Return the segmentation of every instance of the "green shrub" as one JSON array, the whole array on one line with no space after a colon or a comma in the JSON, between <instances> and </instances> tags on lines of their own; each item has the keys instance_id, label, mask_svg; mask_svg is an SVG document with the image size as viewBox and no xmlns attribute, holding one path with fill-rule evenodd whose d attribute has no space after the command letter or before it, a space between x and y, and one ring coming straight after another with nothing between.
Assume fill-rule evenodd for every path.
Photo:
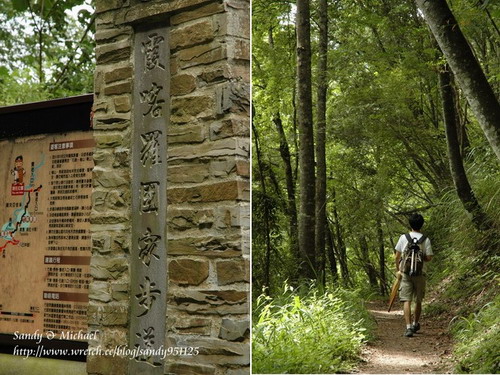
<instances>
[{"instance_id":1,"label":"green shrub","mask_svg":"<svg viewBox=\"0 0 500 375\"><path fill-rule=\"evenodd\" d=\"M265 374L270 373L284 374L289 373L336 373L349 371L357 362L361 346L370 336L369 332L373 324L359 297L353 292L337 290L321 294L313 291L303 297L287 288L285 292L274 300L263 295L258 298L256 305L256 316L253 329L253 373Z\"/></svg>"},{"instance_id":2,"label":"green shrub","mask_svg":"<svg viewBox=\"0 0 500 375\"><path fill-rule=\"evenodd\" d=\"M432 303L424 306L424 313L426 317L433 317L438 316L447 311L448 311L448 307L443 303L438 302L434 302Z\"/></svg>"},{"instance_id":3,"label":"green shrub","mask_svg":"<svg viewBox=\"0 0 500 375\"><path fill-rule=\"evenodd\" d=\"M470 314L467 318L461 317L451 328L457 342L454 356L458 359L457 372L462 373L489 373L493 374L500 373L500 296L496 296L495 300L484 306L478 313Z\"/></svg>"}]
</instances>

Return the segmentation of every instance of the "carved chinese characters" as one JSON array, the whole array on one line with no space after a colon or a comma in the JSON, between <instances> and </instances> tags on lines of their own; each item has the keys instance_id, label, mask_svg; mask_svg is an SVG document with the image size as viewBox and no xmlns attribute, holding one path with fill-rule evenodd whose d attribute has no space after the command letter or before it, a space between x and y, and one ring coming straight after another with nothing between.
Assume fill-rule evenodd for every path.
<instances>
[{"instance_id":1,"label":"carved chinese characters","mask_svg":"<svg viewBox=\"0 0 500 375\"><path fill-rule=\"evenodd\" d=\"M155 338L155 334L154 327L149 327L146 329L144 329L142 333L137 333L136 336L139 340L140 344L139 343L135 345L134 349L141 350L141 348L145 348L149 349L154 350ZM139 355L135 360L148 363L152 363L154 367L155 366L161 366L161 362L152 361L152 354L145 351Z\"/></svg>"},{"instance_id":2,"label":"carved chinese characters","mask_svg":"<svg viewBox=\"0 0 500 375\"><path fill-rule=\"evenodd\" d=\"M141 50L144 56L145 61L144 63L145 69L149 70L153 70L154 68L158 67L164 70L166 66L161 62L160 55L160 45L164 42L164 38L156 33L149 33L146 41L142 42L142 46Z\"/></svg>"},{"instance_id":3,"label":"carved chinese characters","mask_svg":"<svg viewBox=\"0 0 500 375\"><path fill-rule=\"evenodd\" d=\"M163 116L162 109L162 105L166 100L159 98L161 97L160 93L162 92L163 88L162 86L158 86L157 84L153 82L151 88L140 93L141 103L146 104L147 111L143 113L143 116L146 116L150 114L153 118L157 118Z\"/></svg>"},{"instance_id":4,"label":"carved chinese characters","mask_svg":"<svg viewBox=\"0 0 500 375\"><path fill-rule=\"evenodd\" d=\"M141 213L149 213L158 211L158 201L159 197L158 190L161 184L157 181L153 181L149 182L141 182L140 202L141 204Z\"/></svg>"},{"instance_id":5,"label":"carved chinese characters","mask_svg":"<svg viewBox=\"0 0 500 375\"><path fill-rule=\"evenodd\" d=\"M146 166L147 164L152 165L158 164L162 162L160 158L160 142L159 140L162 134L162 132L158 130L142 134L141 135L141 139L143 143L143 146L141 150L141 156L140 156L143 166Z\"/></svg>"},{"instance_id":6,"label":"carved chinese characters","mask_svg":"<svg viewBox=\"0 0 500 375\"><path fill-rule=\"evenodd\" d=\"M166 130L169 114L168 35L166 26L160 26L144 30L136 30L135 41L134 128L133 147L132 151L133 163L132 241L133 245L131 267L131 301L130 346L137 350L137 356L130 362L129 373L163 374L163 361L159 349L163 349L163 339L165 335L166 307L166 203Z\"/></svg>"},{"instance_id":7,"label":"carved chinese characters","mask_svg":"<svg viewBox=\"0 0 500 375\"><path fill-rule=\"evenodd\" d=\"M144 308L144 310L138 317L145 315L149 312L157 296L161 294L160 290L155 288L157 283L151 281L146 275L144 282L140 286L141 292L135 296L137 299L140 306Z\"/></svg>"},{"instance_id":8,"label":"carved chinese characters","mask_svg":"<svg viewBox=\"0 0 500 375\"><path fill-rule=\"evenodd\" d=\"M150 228L147 229L143 236L139 238L139 256L145 265L149 267L152 257L157 260L160 258L155 253L158 243L161 239L161 236L152 234Z\"/></svg>"}]
</instances>

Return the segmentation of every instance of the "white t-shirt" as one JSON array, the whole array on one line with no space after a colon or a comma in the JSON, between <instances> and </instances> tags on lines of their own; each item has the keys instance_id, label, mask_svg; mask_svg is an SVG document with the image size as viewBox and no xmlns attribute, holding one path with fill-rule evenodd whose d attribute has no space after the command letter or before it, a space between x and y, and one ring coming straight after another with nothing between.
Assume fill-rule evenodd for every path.
<instances>
[{"instance_id":1,"label":"white t-shirt","mask_svg":"<svg viewBox=\"0 0 500 375\"><path fill-rule=\"evenodd\" d=\"M403 253L407 246L408 242L406 238L406 235L401 235L396 245L395 250L401 253ZM421 248L425 256L432 256L433 254L431 244L431 242L429 238L425 238L427 239L421 244ZM411 238L415 238L420 239L420 238L423 234L419 232L412 231L408 234L410 234Z\"/></svg>"}]
</instances>

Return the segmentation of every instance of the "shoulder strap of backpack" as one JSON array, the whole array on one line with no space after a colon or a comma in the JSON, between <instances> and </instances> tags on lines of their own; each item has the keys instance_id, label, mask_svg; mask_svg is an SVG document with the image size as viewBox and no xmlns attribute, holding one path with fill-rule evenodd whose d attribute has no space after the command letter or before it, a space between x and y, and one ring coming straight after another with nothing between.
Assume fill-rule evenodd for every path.
<instances>
[{"instance_id":1,"label":"shoulder strap of backpack","mask_svg":"<svg viewBox=\"0 0 500 375\"><path fill-rule=\"evenodd\" d=\"M424 235L422 235L418 241L419 244L421 244L428 238Z\"/></svg>"},{"instance_id":2,"label":"shoulder strap of backpack","mask_svg":"<svg viewBox=\"0 0 500 375\"><path fill-rule=\"evenodd\" d=\"M412 239L409 233L406 233L405 236L409 244L413 243L412 242Z\"/></svg>"}]
</instances>

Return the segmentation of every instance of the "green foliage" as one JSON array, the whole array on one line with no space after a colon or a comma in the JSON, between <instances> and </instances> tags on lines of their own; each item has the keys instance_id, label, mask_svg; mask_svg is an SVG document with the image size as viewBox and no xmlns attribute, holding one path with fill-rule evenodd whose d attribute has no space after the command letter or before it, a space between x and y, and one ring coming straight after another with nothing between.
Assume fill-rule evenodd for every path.
<instances>
[{"instance_id":1,"label":"green foliage","mask_svg":"<svg viewBox=\"0 0 500 375\"><path fill-rule=\"evenodd\" d=\"M424 306L424 314L426 318L435 317L440 315L448 311L448 307L445 303L436 302L431 304Z\"/></svg>"},{"instance_id":2,"label":"green foliage","mask_svg":"<svg viewBox=\"0 0 500 375\"><path fill-rule=\"evenodd\" d=\"M94 25L94 16L90 11L93 0L70 0L66 1L48 0L13 0L0 3L0 71L0 105L17 104L34 100L48 99L91 92L93 88L94 54L95 43L93 39Z\"/></svg>"},{"instance_id":3,"label":"green foliage","mask_svg":"<svg viewBox=\"0 0 500 375\"><path fill-rule=\"evenodd\" d=\"M462 151L468 176L475 195L494 225L490 231L477 232L458 196L450 174L437 73L444 61L424 20L412 0L386 0L382 1L329 1L329 17L327 145L327 213L332 232L338 271L340 246L345 245L350 280L335 278L326 261L326 282L338 285L350 283L367 295L373 294L374 286L369 284L366 262L374 265L379 279L380 228L388 283L394 268L392 250L399 235L408 229L407 215L418 210L427 219L423 231L431 238L435 257L426 267L429 281L427 296L434 298L425 308L425 314L437 316L450 314L467 318L493 299L498 292L496 276L500 267L500 173L497 160L461 92L457 90L457 113ZM282 320L286 318L287 329L293 332L300 324L291 318L293 297L283 298L278 286L288 280L296 286L298 282L292 277L297 268L297 260L291 250L287 204L287 189L278 133L272 119L279 113L291 153L294 182L301 178L296 171L298 147L295 105L295 33L293 21L294 10L290 2L253 0L253 80L254 126L258 131L264 168L258 169L254 152L253 175L254 206L253 227L253 261L255 284L262 285L262 270L266 262L263 219L264 203L271 207L271 288L267 291L274 299L264 303L260 297L258 306L272 305L262 327L273 333L273 327L286 327ZM500 92L500 34L498 30L500 3L492 1L457 0L449 3L496 93ZM285 329L277 331L274 336L263 336L262 332L256 331L261 347L255 346L255 353L261 356L263 367L297 357L285 347L297 348ZM312 7L312 49L317 52L317 14ZM313 53L313 82L317 83L317 54ZM267 183L266 199L262 199L261 176ZM368 245L368 256L361 251L363 239ZM274 351L279 358L266 360ZM310 305L300 297L301 307ZM311 357L309 351L298 358ZM485 327L492 322L483 320ZM267 372L274 368L262 367Z\"/></svg>"},{"instance_id":4,"label":"green foliage","mask_svg":"<svg viewBox=\"0 0 500 375\"><path fill-rule=\"evenodd\" d=\"M262 294L256 301L252 339L253 351L253 373L289 373L336 373L350 371L357 362L362 344L370 338L373 324L358 294L354 292L340 289L323 292L312 289L305 293L297 292L287 286L282 294L273 299Z\"/></svg>"},{"instance_id":5,"label":"green foliage","mask_svg":"<svg viewBox=\"0 0 500 375\"><path fill-rule=\"evenodd\" d=\"M45 100L51 96L42 85L36 82L27 83L24 79L29 78L22 72L17 71L12 74L2 77L0 75L0 106L40 101Z\"/></svg>"},{"instance_id":6,"label":"green foliage","mask_svg":"<svg viewBox=\"0 0 500 375\"><path fill-rule=\"evenodd\" d=\"M12 5L15 11L24 11L28 9L29 7L29 1L27 0L12 0Z\"/></svg>"},{"instance_id":7,"label":"green foliage","mask_svg":"<svg viewBox=\"0 0 500 375\"><path fill-rule=\"evenodd\" d=\"M457 342L455 354L459 361L457 368L458 373L488 373L495 374L500 372L500 296L496 296L495 300L485 305L476 313L470 314L467 318L461 317L453 326L452 331Z\"/></svg>"},{"instance_id":8,"label":"green foliage","mask_svg":"<svg viewBox=\"0 0 500 375\"><path fill-rule=\"evenodd\" d=\"M466 162L467 172L474 190L485 211L495 225L490 231L480 232L475 229L457 196L452 188L443 193L437 205L429 211L429 219L426 225L427 232L433 240L433 245L438 251L436 260L429 264L432 276L431 281L435 283L440 283L442 279L451 278L462 281L448 283L444 297L459 298L466 296L472 292L477 292L484 288L483 278L494 270L500 268L500 257L498 256L500 248L500 241L498 237L500 218L500 173L493 156L476 149L472 149Z\"/></svg>"},{"instance_id":9,"label":"green foliage","mask_svg":"<svg viewBox=\"0 0 500 375\"><path fill-rule=\"evenodd\" d=\"M432 209L428 225L436 248L440 249L430 264L430 289L435 291L435 298L424 310L425 315L434 316L450 313L453 317L450 323L451 331L455 340L454 356L458 363L456 371L462 373L499 373L500 294L500 277L498 273L500 266L500 246L497 227L487 232L479 232L475 229L465 213L462 206L453 190L449 190L440 200L440 205ZM490 218L496 223L500 223L500 172L495 162L484 149L472 148L467 159L468 174L479 199Z\"/></svg>"}]
</instances>

